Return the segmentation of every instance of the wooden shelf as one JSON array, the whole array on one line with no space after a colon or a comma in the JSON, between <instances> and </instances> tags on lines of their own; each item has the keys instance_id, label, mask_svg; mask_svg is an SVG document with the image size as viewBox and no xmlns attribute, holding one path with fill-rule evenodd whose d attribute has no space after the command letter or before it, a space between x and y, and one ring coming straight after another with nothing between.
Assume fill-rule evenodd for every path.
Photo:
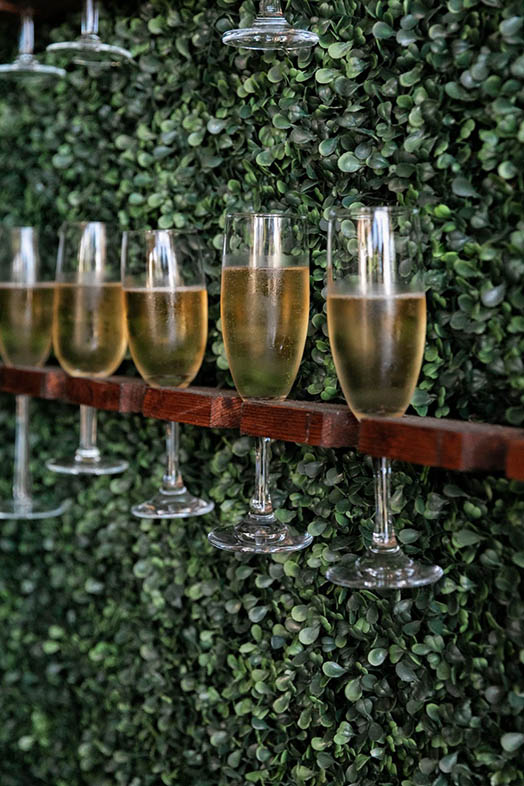
<instances>
[{"instance_id":1,"label":"wooden shelf","mask_svg":"<svg viewBox=\"0 0 524 786\"><path fill-rule=\"evenodd\" d=\"M35 14L45 18L56 17L60 15L64 16L70 12L80 10L82 6L81 0L0 0L0 11L15 14L21 14L24 9L28 8L32 8Z\"/></svg>"},{"instance_id":2,"label":"wooden shelf","mask_svg":"<svg viewBox=\"0 0 524 786\"><path fill-rule=\"evenodd\" d=\"M443 419L416 417L366 419L358 423L346 406L289 400L281 403L243 402L234 391L213 388L163 389L151 388L138 378L116 376L106 379L86 379L69 377L59 368L13 368L0 366L0 391L93 406L98 409L126 413L139 413L147 417L176 421L203 427L234 428L245 434L329 448L351 447L373 456L385 456L413 463L461 471L499 471L516 480L524 480L524 429Z\"/></svg>"}]
</instances>

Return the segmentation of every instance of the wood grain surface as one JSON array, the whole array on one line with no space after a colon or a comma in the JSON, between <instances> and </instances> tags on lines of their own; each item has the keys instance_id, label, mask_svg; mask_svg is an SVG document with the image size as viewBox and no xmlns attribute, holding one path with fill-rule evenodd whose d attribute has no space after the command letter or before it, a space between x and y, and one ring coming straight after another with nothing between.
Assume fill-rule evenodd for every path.
<instances>
[{"instance_id":1,"label":"wood grain surface","mask_svg":"<svg viewBox=\"0 0 524 786\"><path fill-rule=\"evenodd\" d=\"M191 387L186 389L151 388L139 378L118 376L102 379L72 378L58 368L16 368L0 366L0 390L13 394L22 394L79 405L83 404L114 412L137 413L156 419L176 421L203 427L239 429L240 433L329 448L354 448L373 456L384 456L413 463L461 471L505 472L511 478L524 481L524 430L505 426L412 416L366 419L358 423L346 406L313 402L286 401L275 403L260 401L242 401L234 391L214 388Z\"/></svg>"}]
</instances>

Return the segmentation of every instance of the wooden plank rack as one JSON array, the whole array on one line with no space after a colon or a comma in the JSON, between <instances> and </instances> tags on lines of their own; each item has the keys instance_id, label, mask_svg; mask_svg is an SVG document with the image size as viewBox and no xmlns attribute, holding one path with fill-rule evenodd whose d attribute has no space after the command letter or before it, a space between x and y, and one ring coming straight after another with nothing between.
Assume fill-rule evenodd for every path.
<instances>
[{"instance_id":1,"label":"wooden plank rack","mask_svg":"<svg viewBox=\"0 0 524 786\"><path fill-rule=\"evenodd\" d=\"M0 0L0 12L19 14L26 8L31 8L35 14L45 17L50 17L59 15L63 16L67 13L81 9L81 0Z\"/></svg>"},{"instance_id":2,"label":"wooden plank rack","mask_svg":"<svg viewBox=\"0 0 524 786\"><path fill-rule=\"evenodd\" d=\"M22 394L79 405L83 404L104 410L126 413L138 413L151 418L176 421L203 427L239 429L240 433L329 448L351 447L373 456L384 456L413 463L459 471L505 472L508 478L524 481L524 429L452 420L407 416L400 418L369 418L358 423L346 406L289 400L279 403L243 402L234 391L214 388L191 387L183 390L171 388L158 389L150 387L138 378L117 376L106 379L71 378L57 367L29 368L0 366L0 390L12 394Z\"/></svg>"}]
</instances>

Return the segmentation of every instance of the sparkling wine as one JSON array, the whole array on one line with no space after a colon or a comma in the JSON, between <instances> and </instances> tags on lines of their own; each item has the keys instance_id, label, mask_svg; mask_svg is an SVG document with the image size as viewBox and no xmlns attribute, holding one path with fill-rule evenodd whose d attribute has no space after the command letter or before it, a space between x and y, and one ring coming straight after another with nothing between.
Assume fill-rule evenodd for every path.
<instances>
[{"instance_id":1,"label":"sparkling wine","mask_svg":"<svg viewBox=\"0 0 524 786\"><path fill-rule=\"evenodd\" d=\"M423 357L426 323L426 306L424 293L370 294L335 294L328 294L328 326L331 347L338 375L347 403L357 418L365 416L401 416L406 411L415 388Z\"/></svg>"},{"instance_id":2,"label":"sparkling wine","mask_svg":"<svg viewBox=\"0 0 524 786\"><path fill-rule=\"evenodd\" d=\"M121 283L96 283L94 284L62 283L56 285L53 324L53 343L55 352L63 369L72 376L81 376L106 377L113 373L119 366L124 356L126 348L126 336L124 302L124 296Z\"/></svg>"},{"instance_id":3,"label":"sparkling wine","mask_svg":"<svg viewBox=\"0 0 524 786\"><path fill-rule=\"evenodd\" d=\"M5 364L10 365L41 366L45 363L51 348L51 331L52 325L54 284L45 282L29 286L15 283L0 283L0 353Z\"/></svg>"},{"instance_id":4,"label":"sparkling wine","mask_svg":"<svg viewBox=\"0 0 524 786\"><path fill-rule=\"evenodd\" d=\"M309 304L309 267L225 267L222 272L221 317L227 357L236 388L241 397L274 400L284 400L292 387L302 358L307 332Z\"/></svg>"},{"instance_id":5,"label":"sparkling wine","mask_svg":"<svg viewBox=\"0 0 524 786\"><path fill-rule=\"evenodd\" d=\"M185 387L191 383L200 368L204 354L207 337L207 292L203 287L179 287L174 291L162 288L148 289L125 289L129 347L136 366L142 377L151 385L159 387Z\"/></svg>"}]
</instances>

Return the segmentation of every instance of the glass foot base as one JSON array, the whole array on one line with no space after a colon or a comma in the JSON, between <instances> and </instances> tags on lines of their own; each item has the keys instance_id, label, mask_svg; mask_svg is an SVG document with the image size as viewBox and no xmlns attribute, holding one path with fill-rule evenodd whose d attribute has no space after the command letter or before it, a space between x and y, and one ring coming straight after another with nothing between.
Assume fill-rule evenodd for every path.
<instances>
[{"instance_id":1,"label":"glass foot base","mask_svg":"<svg viewBox=\"0 0 524 786\"><path fill-rule=\"evenodd\" d=\"M185 488L182 491L175 493L166 492L161 490L152 498L140 504L136 505L132 508L132 512L136 517L143 518L159 519L180 518L205 515L214 509L214 503L210 501L204 500L193 496Z\"/></svg>"},{"instance_id":2,"label":"glass foot base","mask_svg":"<svg viewBox=\"0 0 524 786\"><path fill-rule=\"evenodd\" d=\"M129 465L127 461L122 460L100 459L98 461L74 459L56 460L51 460L47 462L46 467L50 470L57 473L73 475L79 475L83 474L90 475L107 475L118 474L125 471Z\"/></svg>"},{"instance_id":3,"label":"glass foot base","mask_svg":"<svg viewBox=\"0 0 524 786\"><path fill-rule=\"evenodd\" d=\"M14 500L0 500L0 519L23 519L30 520L52 518L62 515L70 506L70 501L68 500L56 505L47 504L35 499L25 503L18 502Z\"/></svg>"},{"instance_id":4,"label":"glass foot base","mask_svg":"<svg viewBox=\"0 0 524 786\"><path fill-rule=\"evenodd\" d=\"M64 69L40 63L35 59L28 60L20 60L16 61L11 64L0 65L0 78L16 81L26 81L38 85L46 85L66 76L66 72Z\"/></svg>"},{"instance_id":5,"label":"glass foot base","mask_svg":"<svg viewBox=\"0 0 524 786\"><path fill-rule=\"evenodd\" d=\"M309 533L298 533L294 530L282 525L272 516L257 516L249 513L237 526L215 528L208 536L209 542L215 547L223 550L262 554L297 551L305 548L310 545L313 539Z\"/></svg>"},{"instance_id":6,"label":"glass foot base","mask_svg":"<svg viewBox=\"0 0 524 786\"><path fill-rule=\"evenodd\" d=\"M399 551L389 555L371 552L351 564L342 564L332 567L327 571L326 576L331 582L344 587L375 589L398 589L422 586L434 583L440 579L443 574L442 568L437 565L428 565L415 562Z\"/></svg>"},{"instance_id":7,"label":"glass foot base","mask_svg":"<svg viewBox=\"0 0 524 786\"><path fill-rule=\"evenodd\" d=\"M86 36L75 41L67 42L60 42L52 44L47 47L47 51L57 54L65 55L71 58L75 64L84 65L97 65L101 67L117 66L123 62L132 61L132 54L124 48L104 43L96 37L90 37Z\"/></svg>"},{"instance_id":8,"label":"glass foot base","mask_svg":"<svg viewBox=\"0 0 524 786\"><path fill-rule=\"evenodd\" d=\"M318 44L319 38L315 33L305 30L292 28L282 17L258 17L251 28L241 28L225 32L222 38L222 42L227 45L248 49L269 50L281 49L290 50L308 49Z\"/></svg>"}]
</instances>

